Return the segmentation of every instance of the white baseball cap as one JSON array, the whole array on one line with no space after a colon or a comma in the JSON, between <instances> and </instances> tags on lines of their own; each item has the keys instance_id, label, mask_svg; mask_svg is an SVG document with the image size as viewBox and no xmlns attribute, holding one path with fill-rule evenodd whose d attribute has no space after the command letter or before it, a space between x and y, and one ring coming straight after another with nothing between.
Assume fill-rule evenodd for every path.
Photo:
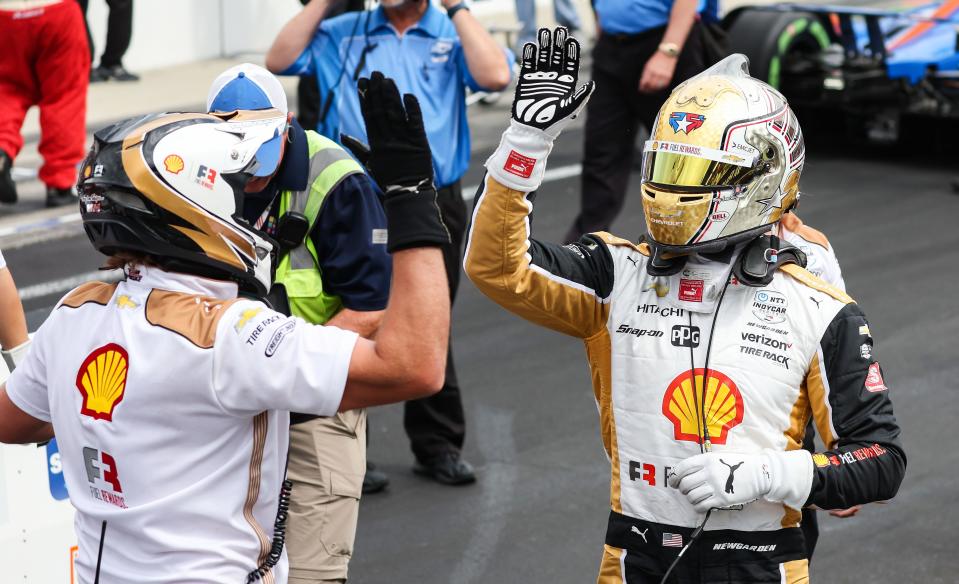
<instances>
[{"instance_id":1,"label":"white baseball cap","mask_svg":"<svg viewBox=\"0 0 959 584\"><path fill-rule=\"evenodd\" d=\"M255 110L275 108L286 114L288 110L287 99L284 88L276 77L263 67L250 63L243 63L226 70L215 79L209 91L207 99L207 111L212 112L216 111L223 112L239 110Z\"/></svg>"}]
</instances>

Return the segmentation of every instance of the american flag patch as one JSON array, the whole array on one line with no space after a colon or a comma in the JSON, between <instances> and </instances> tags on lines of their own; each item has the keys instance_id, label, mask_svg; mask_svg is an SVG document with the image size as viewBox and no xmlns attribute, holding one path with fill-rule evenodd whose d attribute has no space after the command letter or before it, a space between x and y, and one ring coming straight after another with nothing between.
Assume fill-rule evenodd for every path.
<instances>
[{"instance_id":1,"label":"american flag patch","mask_svg":"<svg viewBox=\"0 0 959 584\"><path fill-rule=\"evenodd\" d=\"M681 534L676 534L665 532L663 534L662 546L667 547L683 547L682 538Z\"/></svg>"}]
</instances>

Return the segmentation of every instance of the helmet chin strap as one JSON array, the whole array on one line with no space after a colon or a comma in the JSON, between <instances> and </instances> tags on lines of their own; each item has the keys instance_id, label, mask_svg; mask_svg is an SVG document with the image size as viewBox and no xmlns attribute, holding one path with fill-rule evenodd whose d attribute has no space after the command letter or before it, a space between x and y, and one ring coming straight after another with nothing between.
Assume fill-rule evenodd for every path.
<instances>
[{"instance_id":1,"label":"helmet chin strap","mask_svg":"<svg viewBox=\"0 0 959 584\"><path fill-rule=\"evenodd\" d=\"M777 268L786 263L795 263L805 268L807 260L804 252L773 234L768 233L769 225L757 229L763 231L761 235L753 234L733 266L732 273L742 284L755 287L769 285ZM732 238L716 241L709 245L678 251L676 246L661 246L646 235L642 237L650 247L651 253L646 272L652 276L671 276L680 272L685 266L692 253L703 255L719 253L742 242L748 232Z\"/></svg>"}]
</instances>

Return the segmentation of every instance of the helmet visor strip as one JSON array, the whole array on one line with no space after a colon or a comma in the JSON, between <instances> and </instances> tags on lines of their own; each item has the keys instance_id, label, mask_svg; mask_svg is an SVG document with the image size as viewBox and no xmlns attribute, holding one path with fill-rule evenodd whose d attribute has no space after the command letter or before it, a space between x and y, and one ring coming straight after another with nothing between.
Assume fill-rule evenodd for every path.
<instances>
[{"instance_id":1,"label":"helmet visor strip","mask_svg":"<svg viewBox=\"0 0 959 584\"><path fill-rule=\"evenodd\" d=\"M708 148L694 145L657 140L650 140L645 143L643 163L643 181L663 185L690 187L698 187L735 186L747 183L757 172L757 158L743 156L722 150Z\"/></svg>"}]
</instances>

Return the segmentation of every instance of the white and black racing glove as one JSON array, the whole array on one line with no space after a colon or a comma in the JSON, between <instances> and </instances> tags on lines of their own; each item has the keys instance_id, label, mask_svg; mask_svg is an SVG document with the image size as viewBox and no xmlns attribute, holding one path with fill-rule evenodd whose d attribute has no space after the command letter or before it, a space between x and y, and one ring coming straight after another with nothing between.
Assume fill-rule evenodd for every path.
<instances>
[{"instance_id":1,"label":"white and black racing glove","mask_svg":"<svg viewBox=\"0 0 959 584\"><path fill-rule=\"evenodd\" d=\"M539 187L545 171L546 159L557 136L582 110L595 87L592 81L577 88L580 59L580 45L576 39L569 37L566 28L559 27L552 33L544 28L539 30L538 46L528 42L523 48L522 67L517 83L512 107L510 127L504 132L499 146L485 164L489 174L498 182L510 188L526 192L534 191Z\"/></svg>"},{"instance_id":2,"label":"white and black racing glove","mask_svg":"<svg viewBox=\"0 0 959 584\"><path fill-rule=\"evenodd\" d=\"M741 454L726 452L700 454L686 459L677 464L668 478L669 486L679 489L697 511L703 513L710 509L722 509L744 504L760 499L783 504L798 510L805 504L812 486L813 466L811 455L805 450L779 452L767 449L761 454Z\"/></svg>"}]
</instances>

